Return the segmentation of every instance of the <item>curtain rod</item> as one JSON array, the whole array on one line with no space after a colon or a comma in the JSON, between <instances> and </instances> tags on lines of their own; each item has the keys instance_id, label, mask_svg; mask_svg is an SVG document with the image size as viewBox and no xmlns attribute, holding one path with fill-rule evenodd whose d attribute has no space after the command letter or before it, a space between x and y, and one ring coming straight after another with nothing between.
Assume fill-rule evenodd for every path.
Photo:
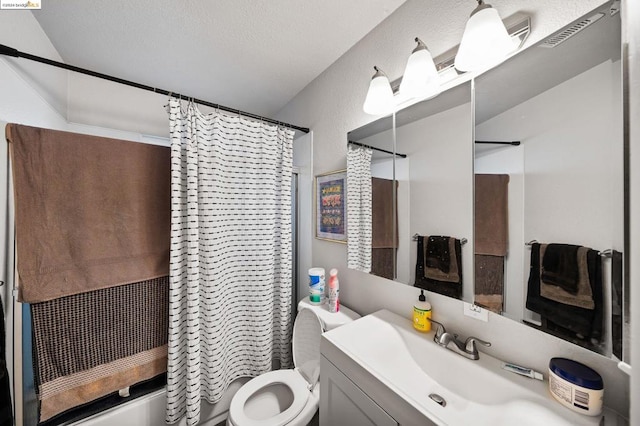
<instances>
[{"instance_id":1,"label":"curtain rod","mask_svg":"<svg viewBox=\"0 0 640 426\"><path fill-rule=\"evenodd\" d=\"M405 154L397 153L379 148L378 148L364 144L357 142L352 141L348 141L349 144L351 144L363 147L382 152L398 156L402 158L406 158L408 156Z\"/></svg>"},{"instance_id":2,"label":"curtain rod","mask_svg":"<svg viewBox=\"0 0 640 426\"><path fill-rule=\"evenodd\" d=\"M199 99L192 97L138 83L104 74L56 61L26 53L21 52L16 49L0 44L0 55L22 58L87 75L118 83L132 87L178 98L190 99L195 103L207 106L228 112L235 113L246 117L255 119L273 124L280 125L309 134L309 128L301 127L261 116Z\"/></svg>"},{"instance_id":3,"label":"curtain rod","mask_svg":"<svg viewBox=\"0 0 640 426\"><path fill-rule=\"evenodd\" d=\"M478 144L495 144L508 145L519 146L521 142L519 141L480 141L476 140L475 143Z\"/></svg>"}]
</instances>

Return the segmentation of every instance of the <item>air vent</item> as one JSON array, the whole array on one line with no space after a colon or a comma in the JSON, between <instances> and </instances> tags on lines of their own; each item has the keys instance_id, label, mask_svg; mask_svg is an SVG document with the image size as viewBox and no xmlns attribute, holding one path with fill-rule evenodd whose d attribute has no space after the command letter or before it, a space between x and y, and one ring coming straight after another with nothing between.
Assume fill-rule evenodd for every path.
<instances>
[{"instance_id":1,"label":"air vent","mask_svg":"<svg viewBox=\"0 0 640 426\"><path fill-rule=\"evenodd\" d=\"M578 22L570 27L557 34L550 37L540 44L541 47L552 48L557 46L567 40L605 16L605 13L596 13L590 17L582 20Z\"/></svg>"}]
</instances>

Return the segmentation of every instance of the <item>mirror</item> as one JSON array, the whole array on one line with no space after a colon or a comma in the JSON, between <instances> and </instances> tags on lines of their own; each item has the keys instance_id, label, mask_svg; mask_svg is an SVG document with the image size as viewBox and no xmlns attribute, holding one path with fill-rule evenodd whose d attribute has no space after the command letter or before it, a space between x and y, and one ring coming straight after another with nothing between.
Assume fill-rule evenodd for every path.
<instances>
[{"instance_id":1,"label":"mirror","mask_svg":"<svg viewBox=\"0 0 640 426\"><path fill-rule=\"evenodd\" d=\"M620 16L606 5L475 79L475 139L484 143L475 143L475 302L515 320L524 321L544 331L606 355L614 354L621 359L621 322L622 254L624 247L624 194ZM490 143L515 141L519 144Z\"/></svg>"},{"instance_id":2,"label":"mirror","mask_svg":"<svg viewBox=\"0 0 640 426\"><path fill-rule=\"evenodd\" d=\"M398 112L395 117L395 157L379 149L393 152L394 138L393 117L386 117L348 133L350 145L347 163L349 231L360 229L363 236L348 234L348 267L468 301L473 301L473 166L471 83L465 83L442 93L436 98L417 103ZM370 190L372 200L369 218L366 214L356 215L351 200L367 199ZM359 180L368 168L370 172L371 190L360 185L354 189L349 181ZM372 157L369 167L363 166L358 151L371 149ZM370 223L372 237L370 243L366 244L367 226L362 224ZM382 186L376 179L387 179L385 190L375 188ZM358 263L355 259L369 259L370 263L365 262ZM354 216L360 217L363 221L353 220ZM381 235L387 236L387 240L380 240Z\"/></svg>"}]
</instances>

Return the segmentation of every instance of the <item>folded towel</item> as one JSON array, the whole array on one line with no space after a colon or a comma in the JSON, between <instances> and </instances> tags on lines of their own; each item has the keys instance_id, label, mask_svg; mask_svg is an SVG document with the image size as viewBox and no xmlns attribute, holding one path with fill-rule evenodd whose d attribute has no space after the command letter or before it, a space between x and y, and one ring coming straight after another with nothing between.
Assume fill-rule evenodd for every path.
<instances>
[{"instance_id":1,"label":"folded towel","mask_svg":"<svg viewBox=\"0 0 640 426\"><path fill-rule=\"evenodd\" d=\"M417 251L415 281L414 286L430 291L458 299L462 299L462 278L461 244L459 239L453 239L454 245L450 252L451 255L455 255L455 266L459 281L455 282L432 279L425 277L425 255L426 237L418 237L417 246Z\"/></svg>"},{"instance_id":2,"label":"folded towel","mask_svg":"<svg viewBox=\"0 0 640 426\"><path fill-rule=\"evenodd\" d=\"M576 306L588 309L595 309L595 304L589 280L587 258L587 254L590 248L581 246L577 251L577 257L579 278L576 295L568 292L561 287L546 283L543 278L540 291L542 297L553 300L568 305ZM547 245L543 244L540 248L540 255L544 260Z\"/></svg>"},{"instance_id":3,"label":"folded towel","mask_svg":"<svg viewBox=\"0 0 640 426\"><path fill-rule=\"evenodd\" d=\"M494 312L499 313L503 310L504 277L504 256L496 256L475 254L475 263L474 302L478 305L482 306Z\"/></svg>"},{"instance_id":4,"label":"folded towel","mask_svg":"<svg viewBox=\"0 0 640 426\"><path fill-rule=\"evenodd\" d=\"M578 270L577 251L579 246L566 244L549 244L546 249L542 258L542 265L541 278L545 283L558 286L575 295L578 290L578 283L579 275Z\"/></svg>"},{"instance_id":5,"label":"folded towel","mask_svg":"<svg viewBox=\"0 0 640 426\"><path fill-rule=\"evenodd\" d=\"M591 310L565 304L542 297L540 293L541 282L540 263L541 259L540 252L540 244L534 243L531 247L531 256L530 271L528 283L526 305L527 309L539 313L542 317L551 321L580 336L588 337L598 342L602 339L603 317L602 269L600 257L597 251L591 249L587 253L587 260L590 286L592 291L595 308Z\"/></svg>"},{"instance_id":6,"label":"folded towel","mask_svg":"<svg viewBox=\"0 0 640 426\"><path fill-rule=\"evenodd\" d=\"M432 270L436 270L445 274L449 274L452 260L451 255L453 252L450 245L450 237L438 236L429 236L427 242L425 252L425 268ZM424 277L431 278L434 278L427 275Z\"/></svg>"}]
</instances>

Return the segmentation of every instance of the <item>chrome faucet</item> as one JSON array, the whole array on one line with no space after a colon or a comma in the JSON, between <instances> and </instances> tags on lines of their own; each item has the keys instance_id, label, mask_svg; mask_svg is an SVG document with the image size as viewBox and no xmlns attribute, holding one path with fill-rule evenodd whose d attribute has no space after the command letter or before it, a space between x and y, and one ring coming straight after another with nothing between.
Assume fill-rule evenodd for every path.
<instances>
[{"instance_id":1,"label":"chrome faucet","mask_svg":"<svg viewBox=\"0 0 640 426\"><path fill-rule=\"evenodd\" d=\"M447 332L443 324L434 320L428 319L437 326L435 335L434 336L434 342L458 354L470 359L475 360L479 360L479 353L476 344L477 343L481 344L487 347L491 346L491 343L472 336L468 337L464 342L458 339L458 335Z\"/></svg>"}]
</instances>

